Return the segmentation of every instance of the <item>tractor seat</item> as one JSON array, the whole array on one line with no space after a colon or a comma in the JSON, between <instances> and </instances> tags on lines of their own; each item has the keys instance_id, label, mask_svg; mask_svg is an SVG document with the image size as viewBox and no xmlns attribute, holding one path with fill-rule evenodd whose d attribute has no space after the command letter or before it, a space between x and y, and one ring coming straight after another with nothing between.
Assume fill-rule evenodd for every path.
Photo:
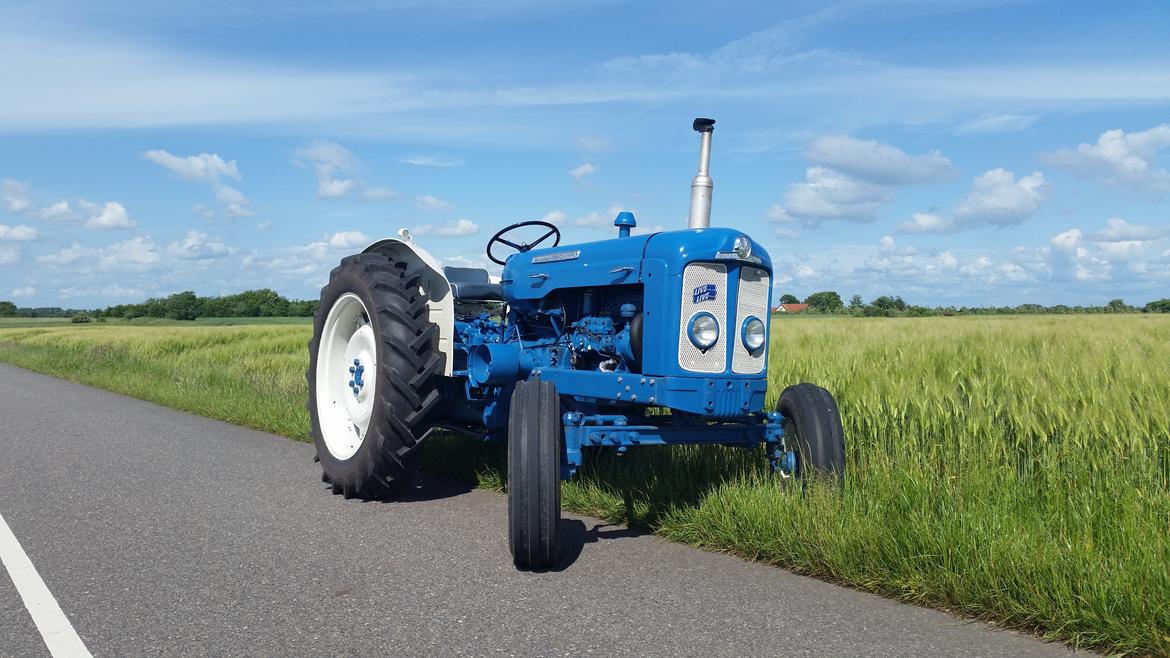
<instances>
[{"instance_id":1,"label":"tractor seat","mask_svg":"<svg viewBox=\"0 0 1170 658\"><path fill-rule=\"evenodd\" d=\"M503 301L501 283L491 283L488 272L484 269L474 268L452 267L443 267L444 274L449 281L454 299L464 301Z\"/></svg>"}]
</instances>

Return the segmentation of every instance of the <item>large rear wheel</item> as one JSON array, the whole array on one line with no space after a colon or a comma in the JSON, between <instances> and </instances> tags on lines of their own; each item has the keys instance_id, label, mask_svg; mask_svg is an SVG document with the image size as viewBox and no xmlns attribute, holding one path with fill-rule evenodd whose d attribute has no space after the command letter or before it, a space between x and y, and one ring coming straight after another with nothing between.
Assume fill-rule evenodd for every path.
<instances>
[{"instance_id":1,"label":"large rear wheel","mask_svg":"<svg viewBox=\"0 0 1170 658\"><path fill-rule=\"evenodd\" d=\"M323 480L332 484L333 491L349 497L378 498L394 492L413 473L420 446L418 440L429 426L428 416L440 398L435 381L444 360L437 348L438 328L429 321L426 298L419 286L419 276L408 274L406 265L377 252L346 257L331 273L328 285L322 291L321 302L314 321L314 335L309 345L310 363L307 373L312 434L323 470Z\"/></svg>"},{"instance_id":2,"label":"large rear wheel","mask_svg":"<svg viewBox=\"0 0 1170 658\"><path fill-rule=\"evenodd\" d=\"M542 569L554 565L559 552L560 492L561 456L563 449L563 428L560 410L560 400L553 383L537 380L518 382L511 397L508 436L508 495L509 545L516 566L525 569Z\"/></svg>"},{"instance_id":3,"label":"large rear wheel","mask_svg":"<svg viewBox=\"0 0 1170 658\"><path fill-rule=\"evenodd\" d=\"M814 472L834 476L840 479L844 477L845 460L844 433L839 411L833 396L825 389L810 383L800 383L786 388L782 393L777 404L777 411L784 417L786 424L785 442L788 449L796 453L794 474L803 479Z\"/></svg>"}]
</instances>

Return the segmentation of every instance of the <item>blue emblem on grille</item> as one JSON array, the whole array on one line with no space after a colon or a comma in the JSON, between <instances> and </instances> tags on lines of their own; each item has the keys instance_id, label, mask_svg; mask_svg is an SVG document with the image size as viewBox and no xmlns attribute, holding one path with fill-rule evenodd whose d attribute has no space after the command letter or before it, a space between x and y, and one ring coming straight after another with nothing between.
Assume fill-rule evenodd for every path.
<instances>
[{"instance_id":1,"label":"blue emblem on grille","mask_svg":"<svg viewBox=\"0 0 1170 658\"><path fill-rule=\"evenodd\" d=\"M697 287L693 291L693 303L698 303L704 301L715 300L717 296L716 284L707 284Z\"/></svg>"}]
</instances>

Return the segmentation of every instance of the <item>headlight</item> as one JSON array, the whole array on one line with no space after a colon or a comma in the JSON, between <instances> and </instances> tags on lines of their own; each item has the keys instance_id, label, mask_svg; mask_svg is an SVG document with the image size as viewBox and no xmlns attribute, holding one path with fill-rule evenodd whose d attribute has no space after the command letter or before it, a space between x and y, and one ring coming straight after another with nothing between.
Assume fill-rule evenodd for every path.
<instances>
[{"instance_id":1,"label":"headlight","mask_svg":"<svg viewBox=\"0 0 1170 658\"><path fill-rule=\"evenodd\" d=\"M691 342L697 347L702 350L710 349L717 341L719 336L719 326L714 316L709 313L701 312L692 317L689 324L688 331Z\"/></svg>"},{"instance_id":2,"label":"headlight","mask_svg":"<svg viewBox=\"0 0 1170 658\"><path fill-rule=\"evenodd\" d=\"M743 322L741 339L748 351L753 353L760 349L764 344L765 340L765 325L759 318L752 316Z\"/></svg>"},{"instance_id":3,"label":"headlight","mask_svg":"<svg viewBox=\"0 0 1170 658\"><path fill-rule=\"evenodd\" d=\"M751 240L745 235L740 235L735 240L733 248L737 256L741 259L746 259L751 255L752 245Z\"/></svg>"}]
</instances>

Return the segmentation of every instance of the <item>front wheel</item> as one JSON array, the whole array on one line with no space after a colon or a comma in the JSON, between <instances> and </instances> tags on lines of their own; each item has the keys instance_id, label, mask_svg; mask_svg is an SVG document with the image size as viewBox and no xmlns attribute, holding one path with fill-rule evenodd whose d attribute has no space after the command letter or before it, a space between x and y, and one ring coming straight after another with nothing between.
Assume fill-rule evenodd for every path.
<instances>
[{"instance_id":1,"label":"front wheel","mask_svg":"<svg viewBox=\"0 0 1170 658\"><path fill-rule=\"evenodd\" d=\"M845 461L844 433L839 411L833 396L825 389L810 383L800 383L786 388L780 396L776 409L786 420L786 445L796 453L795 475L803 479L814 472L835 476L839 481L844 477Z\"/></svg>"},{"instance_id":2,"label":"front wheel","mask_svg":"<svg viewBox=\"0 0 1170 658\"><path fill-rule=\"evenodd\" d=\"M511 397L508 433L508 499L509 545L516 566L523 569L542 569L553 565L559 553L560 491L560 473L563 433L559 397L553 384L538 379L518 382Z\"/></svg>"}]
</instances>

